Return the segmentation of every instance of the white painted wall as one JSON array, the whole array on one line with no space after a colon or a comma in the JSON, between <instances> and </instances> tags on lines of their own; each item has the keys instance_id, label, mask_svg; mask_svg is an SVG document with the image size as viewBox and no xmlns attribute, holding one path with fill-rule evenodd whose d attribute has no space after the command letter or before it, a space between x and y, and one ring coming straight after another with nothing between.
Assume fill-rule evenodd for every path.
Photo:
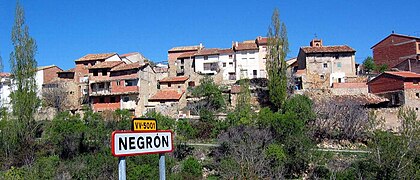
<instances>
[{"instance_id":1,"label":"white painted wall","mask_svg":"<svg viewBox=\"0 0 420 180\"><path fill-rule=\"evenodd\" d=\"M229 80L229 73L235 73L235 68L234 57L235 57L233 53L232 53L230 58L229 59L229 54L221 54L219 55L219 59L220 61L219 66L223 72L223 80ZM223 67L223 64L227 65L225 66L227 67Z\"/></svg>"},{"instance_id":2,"label":"white painted wall","mask_svg":"<svg viewBox=\"0 0 420 180\"><path fill-rule=\"evenodd\" d=\"M36 89L37 91L37 95L40 99L42 95L42 85L44 82L44 78L43 80L44 74L44 70L38 70L36 73L35 78L37 89Z\"/></svg>"},{"instance_id":3,"label":"white painted wall","mask_svg":"<svg viewBox=\"0 0 420 180\"><path fill-rule=\"evenodd\" d=\"M137 95L122 95L121 98L120 103L121 101L121 109L135 109L137 105L136 103L137 97ZM124 97L128 97L129 100L126 102L124 102Z\"/></svg>"},{"instance_id":4,"label":"white painted wall","mask_svg":"<svg viewBox=\"0 0 420 180\"><path fill-rule=\"evenodd\" d=\"M10 101L11 103L11 100L10 95L13 89L12 84L11 85L12 81L13 80L8 77L0 77L0 107L5 108L10 112L12 111Z\"/></svg>"},{"instance_id":5,"label":"white painted wall","mask_svg":"<svg viewBox=\"0 0 420 180\"><path fill-rule=\"evenodd\" d=\"M116 54L106 59L105 61L122 61L120 57Z\"/></svg>"},{"instance_id":6,"label":"white painted wall","mask_svg":"<svg viewBox=\"0 0 420 180\"><path fill-rule=\"evenodd\" d=\"M196 56L195 59L195 71L208 74L206 73L212 73L216 74L217 72L218 71L204 70L204 63L219 63L219 55L209 55L207 60L204 60L204 57L206 56Z\"/></svg>"},{"instance_id":7,"label":"white painted wall","mask_svg":"<svg viewBox=\"0 0 420 180\"><path fill-rule=\"evenodd\" d=\"M250 79L254 78L253 74L254 70L257 72L256 76L261 78L260 74L260 70L259 55L258 50L246 50L242 51L236 51L235 56L236 54L236 62L237 64L236 69L236 73L237 79L242 79L246 78Z\"/></svg>"}]
</instances>

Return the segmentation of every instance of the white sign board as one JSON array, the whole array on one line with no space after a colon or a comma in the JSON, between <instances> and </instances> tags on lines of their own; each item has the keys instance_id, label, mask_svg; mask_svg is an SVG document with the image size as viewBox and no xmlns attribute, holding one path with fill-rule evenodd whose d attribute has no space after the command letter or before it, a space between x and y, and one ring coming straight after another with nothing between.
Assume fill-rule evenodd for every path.
<instances>
[{"instance_id":1,"label":"white sign board","mask_svg":"<svg viewBox=\"0 0 420 180\"><path fill-rule=\"evenodd\" d=\"M173 140L172 131L168 130L162 130L160 131L149 131L145 132L131 131L114 131L112 134L111 144L111 148L113 156L118 156L116 157L125 156L131 156L145 154L163 153L168 152L173 152Z\"/></svg>"}]
</instances>

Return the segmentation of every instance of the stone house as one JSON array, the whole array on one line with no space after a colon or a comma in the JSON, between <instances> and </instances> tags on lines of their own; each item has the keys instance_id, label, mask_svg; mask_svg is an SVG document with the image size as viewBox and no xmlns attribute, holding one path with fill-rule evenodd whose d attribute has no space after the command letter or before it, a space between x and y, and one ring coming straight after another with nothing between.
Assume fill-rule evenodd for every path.
<instances>
[{"instance_id":1,"label":"stone house","mask_svg":"<svg viewBox=\"0 0 420 180\"><path fill-rule=\"evenodd\" d=\"M300 71L299 75L297 76L298 82L302 83L296 86L306 89L315 89L330 88L333 83L343 83L352 78L356 78L355 57L355 53L356 51L352 48L346 45L324 46L321 39L314 39L310 42L310 46L301 47L297 58L298 68L297 72Z\"/></svg>"}]
</instances>

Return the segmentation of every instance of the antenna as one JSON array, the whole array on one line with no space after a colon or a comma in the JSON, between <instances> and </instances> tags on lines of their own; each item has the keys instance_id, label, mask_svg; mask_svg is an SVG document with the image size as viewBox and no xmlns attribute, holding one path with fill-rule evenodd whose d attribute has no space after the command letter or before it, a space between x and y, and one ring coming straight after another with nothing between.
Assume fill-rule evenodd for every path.
<instances>
[{"instance_id":1,"label":"antenna","mask_svg":"<svg viewBox=\"0 0 420 180\"><path fill-rule=\"evenodd\" d=\"M316 39L318 38L316 33L314 33L315 40Z\"/></svg>"}]
</instances>

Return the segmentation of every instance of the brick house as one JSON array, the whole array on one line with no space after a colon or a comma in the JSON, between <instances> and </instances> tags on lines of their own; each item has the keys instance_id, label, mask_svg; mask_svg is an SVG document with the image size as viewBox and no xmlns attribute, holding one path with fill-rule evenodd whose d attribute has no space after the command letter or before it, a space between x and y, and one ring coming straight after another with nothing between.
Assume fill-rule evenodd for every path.
<instances>
[{"instance_id":1,"label":"brick house","mask_svg":"<svg viewBox=\"0 0 420 180\"><path fill-rule=\"evenodd\" d=\"M37 93L38 97L42 97L42 88L44 84L48 84L49 83L57 77L57 72L59 72L63 71L62 69L55 65L50 65L48 66L42 66L37 68L37 71L35 77L37 88Z\"/></svg>"},{"instance_id":2,"label":"brick house","mask_svg":"<svg viewBox=\"0 0 420 180\"><path fill-rule=\"evenodd\" d=\"M387 71L382 73L367 83L369 92L389 99L389 106L404 106L411 107L417 110L420 108L420 84L419 86L420 79L420 75L412 72L404 71Z\"/></svg>"},{"instance_id":3,"label":"brick house","mask_svg":"<svg viewBox=\"0 0 420 180\"><path fill-rule=\"evenodd\" d=\"M164 114L169 115L174 115L174 112L178 111L183 108L187 105L186 94L187 89L189 85L191 85L188 81L189 77L185 76L180 76L176 77L168 77L163 79L159 81L159 89L150 99L149 97L147 108L149 109L153 109Z\"/></svg>"},{"instance_id":4,"label":"brick house","mask_svg":"<svg viewBox=\"0 0 420 180\"><path fill-rule=\"evenodd\" d=\"M393 68L402 71L408 71L413 72L419 74L420 74L420 60L416 59L405 59L400 63L394 66Z\"/></svg>"},{"instance_id":5,"label":"brick house","mask_svg":"<svg viewBox=\"0 0 420 180\"><path fill-rule=\"evenodd\" d=\"M196 52L204 48L202 44L200 42L200 45L194 46L186 46L174 47L168 50L168 59L169 73L169 77L177 76L177 69L179 69L181 68L177 66L182 66L182 65L177 63L177 59L181 54L189 52ZM182 76L181 74L180 76Z\"/></svg>"},{"instance_id":6,"label":"brick house","mask_svg":"<svg viewBox=\"0 0 420 180\"><path fill-rule=\"evenodd\" d=\"M93 110L98 112L106 110L127 109L137 116L143 115L146 107L149 97L156 92L156 75L150 65L138 62L127 64L116 61L111 61L107 62L103 62L89 68L90 73L89 78L90 100Z\"/></svg>"},{"instance_id":7,"label":"brick house","mask_svg":"<svg viewBox=\"0 0 420 180\"><path fill-rule=\"evenodd\" d=\"M407 59L415 59L420 60L420 38L418 37L404 35L392 33L388 36L373 46L371 48L373 52L373 57L375 64L379 65L386 64L388 68L392 68L399 64Z\"/></svg>"},{"instance_id":8,"label":"brick house","mask_svg":"<svg viewBox=\"0 0 420 180\"><path fill-rule=\"evenodd\" d=\"M300 72L298 76L295 72L295 75L300 83L296 86L305 89L317 89L330 88L333 83L342 83L346 82L350 78L356 78L355 57L355 50L347 45L323 46L322 40L318 39L314 39L310 42L310 46L301 47L297 59L298 67L296 72Z\"/></svg>"}]
</instances>

